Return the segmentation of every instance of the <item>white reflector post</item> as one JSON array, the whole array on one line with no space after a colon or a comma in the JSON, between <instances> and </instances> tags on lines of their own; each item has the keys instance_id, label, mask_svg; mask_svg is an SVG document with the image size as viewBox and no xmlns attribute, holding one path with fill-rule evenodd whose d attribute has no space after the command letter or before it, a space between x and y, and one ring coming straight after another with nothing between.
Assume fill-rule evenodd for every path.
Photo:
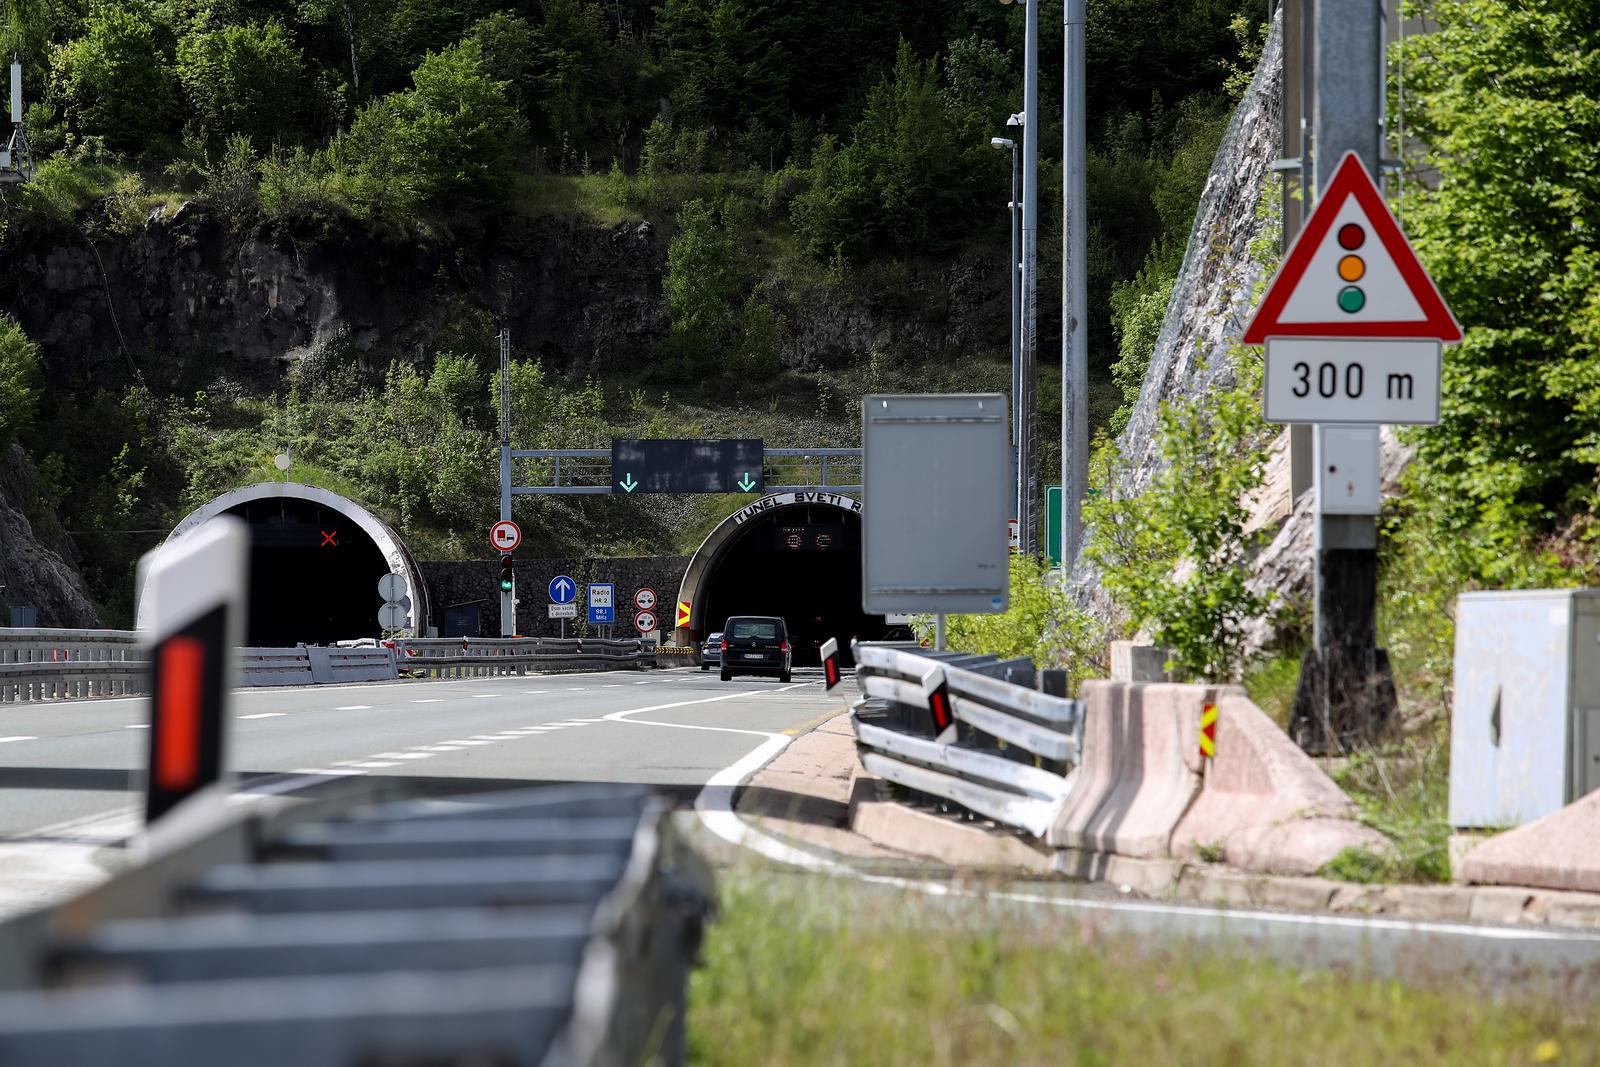
<instances>
[{"instance_id":1,"label":"white reflector post","mask_svg":"<svg viewBox=\"0 0 1600 1067\"><path fill-rule=\"evenodd\" d=\"M10 67L11 121L15 124L20 124L23 120L22 77L22 68L20 62L13 61Z\"/></svg>"},{"instance_id":2,"label":"white reflector post","mask_svg":"<svg viewBox=\"0 0 1600 1067\"><path fill-rule=\"evenodd\" d=\"M243 636L249 539L248 527L238 519L226 515L207 522L188 535L147 555L141 562L141 618L147 621L151 668L150 726L146 789L146 823L153 822L190 797L222 781L228 770L227 726L229 697L236 682L238 651Z\"/></svg>"},{"instance_id":3,"label":"white reflector post","mask_svg":"<svg viewBox=\"0 0 1600 1067\"><path fill-rule=\"evenodd\" d=\"M825 690L830 690L840 683L841 677L837 638L830 638L821 645L820 653L825 681Z\"/></svg>"}]
</instances>

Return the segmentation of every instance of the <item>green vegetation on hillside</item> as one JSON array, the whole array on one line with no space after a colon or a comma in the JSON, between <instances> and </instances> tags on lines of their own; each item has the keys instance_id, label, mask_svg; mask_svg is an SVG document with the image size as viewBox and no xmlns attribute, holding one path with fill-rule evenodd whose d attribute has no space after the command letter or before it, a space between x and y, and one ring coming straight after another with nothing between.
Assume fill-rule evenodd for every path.
<instances>
[{"instance_id":1,"label":"green vegetation on hillside","mask_svg":"<svg viewBox=\"0 0 1600 1067\"><path fill-rule=\"evenodd\" d=\"M156 210L199 199L234 233L313 239L343 223L445 243L455 234L497 234L517 254L518 220L555 213L603 225L646 219L669 239L663 291L671 325L647 365L627 380L562 381L559 364L541 369L556 421L525 440L603 442L612 431L759 432L779 443L837 443L854 433L849 402L864 388L1005 386L1008 157L987 144L1021 103L1022 9L974 0L828 0L803 5L746 0L4 0L0 52L21 56L39 172L33 183L0 191L3 218L68 242L134 240ZM275 475L269 459L292 441L296 476L348 490L406 526L425 552L471 553L492 497L491 317L470 307L404 354L381 343L359 355L328 345L266 396L205 372L206 353L107 353L114 371L93 383L66 382L74 396L47 395L27 444L36 468L36 522L73 531L95 595L116 622L126 621L128 567L153 534L206 494ZM1153 287L1171 276L1236 86L1266 13L1266 0L1197 0L1176 11L1158 0L1096 0L1091 5L1091 337L1096 417L1108 418L1140 358L1148 358ZM823 354L816 368L784 367L790 306L844 304L936 323L950 312L928 282L955 256L993 265L991 334L962 369L931 364L912 342ZM518 502L553 547L610 551L683 549L681 515L646 518L639 504ZM1059 279L1060 3L1043 8L1041 293ZM1042 300L1041 355L1048 362L1056 307ZM140 373L170 359L182 374Z\"/></svg>"}]
</instances>

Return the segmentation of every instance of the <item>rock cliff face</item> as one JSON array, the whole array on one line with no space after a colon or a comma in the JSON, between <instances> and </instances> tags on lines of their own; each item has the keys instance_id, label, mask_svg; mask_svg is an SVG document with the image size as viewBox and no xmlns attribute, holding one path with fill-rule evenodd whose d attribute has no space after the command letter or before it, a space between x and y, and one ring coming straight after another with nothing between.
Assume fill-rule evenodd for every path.
<instances>
[{"instance_id":1,"label":"rock cliff face","mask_svg":"<svg viewBox=\"0 0 1600 1067\"><path fill-rule=\"evenodd\" d=\"M42 543L22 508L28 492L22 472L30 468L26 457L14 444L0 465L0 584L5 587L0 604L37 609L36 625L44 627L93 628L103 625L96 611L89 600L67 544L49 545ZM0 619L0 625L10 625L9 613Z\"/></svg>"},{"instance_id":2,"label":"rock cliff face","mask_svg":"<svg viewBox=\"0 0 1600 1067\"><path fill-rule=\"evenodd\" d=\"M426 239L381 234L348 219L328 219L281 231L261 224L234 230L203 204L187 203L169 216L158 212L133 236L88 238L80 228L13 224L0 265L0 303L42 347L52 383L71 386L102 380L108 369L136 365L152 381L203 386L219 371L260 388L270 388L296 359L332 342L351 345L363 360L412 357L443 336L490 337L498 325L509 325L517 353L537 357L553 370L600 376L647 367L670 324L662 289L668 240L646 221L603 227L572 219L519 220L481 232ZM777 283L766 287L784 322L779 351L785 366L806 369L857 362L874 348L924 357L1005 348L1006 312L1003 262L972 255L914 268L903 288L918 294L917 307L895 308L814 286Z\"/></svg>"}]
</instances>

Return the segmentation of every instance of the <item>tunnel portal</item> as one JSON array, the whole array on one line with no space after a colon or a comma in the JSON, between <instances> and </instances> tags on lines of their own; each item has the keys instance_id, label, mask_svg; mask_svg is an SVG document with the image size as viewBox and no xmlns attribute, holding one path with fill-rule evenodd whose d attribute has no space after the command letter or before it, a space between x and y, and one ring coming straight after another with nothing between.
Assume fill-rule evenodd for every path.
<instances>
[{"instance_id":1,"label":"tunnel portal","mask_svg":"<svg viewBox=\"0 0 1600 1067\"><path fill-rule=\"evenodd\" d=\"M332 644L341 640L371 637L380 634L378 582L383 575L396 572L406 578L412 623L427 620L426 592L415 563L392 529L353 500L320 488L290 483L265 483L219 496L184 519L168 539L169 545L214 516L228 513L247 522L251 535L246 645L256 647Z\"/></svg>"},{"instance_id":2,"label":"tunnel portal","mask_svg":"<svg viewBox=\"0 0 1600 1067\"><path fill-rule=\"evenodd\" d=\"M860 502L834 493L792 492L769 496L744 508L716 528L691 560L678 601L689 606L690 625L678 628L680 639L697 641L722 628L727 617L740 614L777 615L786 619L796 666L817 666L819 645L832 636L848 660L851 639L883 640L891 631L883 616L867 615L861 608L862 527Z\"/></svg>"}]
</instances>

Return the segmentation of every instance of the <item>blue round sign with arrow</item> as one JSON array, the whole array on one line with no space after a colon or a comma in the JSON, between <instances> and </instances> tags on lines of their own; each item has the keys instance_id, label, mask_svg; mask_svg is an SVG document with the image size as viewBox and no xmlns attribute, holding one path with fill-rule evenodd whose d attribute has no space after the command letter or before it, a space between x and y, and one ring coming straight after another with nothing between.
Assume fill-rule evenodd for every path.
<instances>
[{"instance_id":1,"label":"blue round sign with arrow","mask_svg":"<svg viewBox=\"0 0 1600 1067\"><path fill-rule=\"evenodd\" d=\"M551 602L558 604L566 604L574 601L578 587L570 576L558 575L549 582L548 591Z\"/></svg>"}]
</instances>

